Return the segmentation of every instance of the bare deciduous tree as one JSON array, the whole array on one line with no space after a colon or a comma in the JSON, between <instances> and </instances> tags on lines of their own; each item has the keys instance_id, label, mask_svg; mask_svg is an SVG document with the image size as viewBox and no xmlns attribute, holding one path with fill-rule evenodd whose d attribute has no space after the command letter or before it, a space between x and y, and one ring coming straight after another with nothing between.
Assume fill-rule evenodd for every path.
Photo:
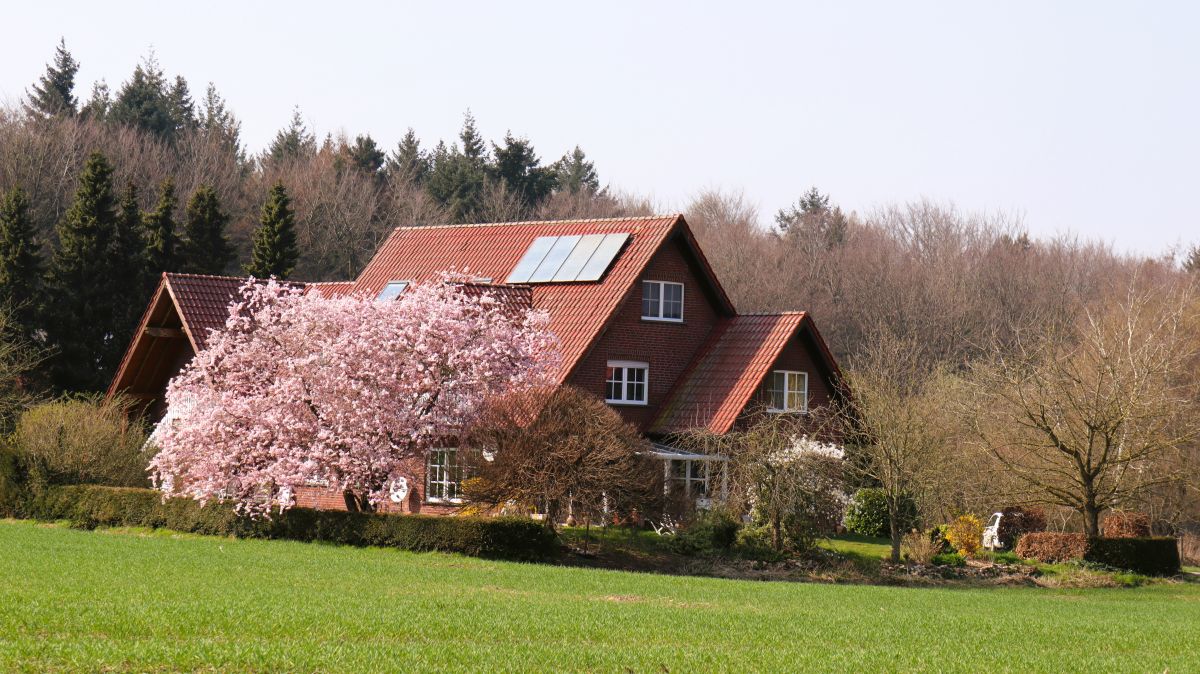
<instances>
[{"instance_id":1,"label":"bare deciduous tree","mask_svg":"<svg viewBox=\"0 0 1200 674\"><path fill-rule=\"evenodd\" d=\"M663 495L661 464L647 455L649 444L638 432L603 402L580 390L570 387L539 389L493 399L466 439L468 469L473 476L464 481L464 492L473 507L495 512L511 505L524 510L542 509L547 526L553 527L564 519L568 512L589 523L603 520L606 513L646 512L657 506Z\"/></svg>"},{"instance_id":2,"label":"bare deciduous tree","mask_svg":"<svg viewBox=\"0 0 1200 674\"><path fill-rule=\"evenodd\" d=\"M1149 291L1134 291L1123 301L1100 310L1084 309L1077 324L1063 331L1017 340L1010 348L971 368L965 411L978 446L990 453L1025 486L1029 499L1066 507L1082 515L1085 534L1099 536L1099 517L1105 510L1134 503L1155 488L1177 481L1187 464L1175 456L1197 437L1195 414L1196 308L1189 291L1166 291L1158 287Z\"/></svg>"}]
</instances>

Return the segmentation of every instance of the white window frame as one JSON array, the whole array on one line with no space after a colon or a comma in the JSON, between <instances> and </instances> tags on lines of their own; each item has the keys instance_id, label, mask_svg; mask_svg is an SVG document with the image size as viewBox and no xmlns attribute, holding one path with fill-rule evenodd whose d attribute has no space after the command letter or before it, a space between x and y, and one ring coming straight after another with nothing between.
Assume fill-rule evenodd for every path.
<instances>
[{"instance_id":1,"label":"white window frame","mask_svg":"<svg viewBox=\"0 0 1200 674\"><path fill-rule=\"evenodd\" d=\"M426 458L425 483L425 502L434 504L441 503L459 504L465 502L461 495L461 485L464 471L463 467L458 461L458 447L438 447L430 450ZM438 469L445 472L441 479L434 480L434 471L433 458L436 453L452 453L452 459L443 467L438 465ZM433 496L431 487L436 484L441 485L443 494L453 491L454 496ZM451 472L457 467L459 480L453 480Z\"/></svg>"},{"instance_id":2,"label":"white window frame","mask_svg":"<svg viewBox=\"0 0 1200 674\"><path fill-rule=\"evenodd\" d=\"M617 405L632 405L643 406L648 405L649 391L649 363L637 361L625 361L615 360L607 362L605 382L605 399L607 403ZM644 399L640 400L628 398L628 389L630 381L627 372L632 369L640 369L644 371L643 386ZM617 398L608 397L608 384L620 382L619 392L621 397ZM620 369L622 377L618 380L608 378L607 368Z\"/></svg>"},{"instance_id":3,"label":"white window frame","mask_svg":"<svg viewBox=\"0 0 1200 674\"><path fill-rule=\"evenodd\" d=\"M771 413L794 413L807 414L809 398L808 387L809 379L807 371L781 370L773 370L769 375L770 379L766 388L768 396L768 406L767 411ZM802 400L802 406L797 409L788 407L790 395L796 392L789 387L790 375L799 375L803 377ZM783 409L772 406L774 401L771 393L775 376L780 374L784 375Z\"/></svg>"},{"instance_id":4,"label":"white window frame","mask_svg":"<svg viewBox=\"0 0 1200 674\"><path fill-rule=\"evenodd\" d=\"M387 282L382 290L376 295L376 301L394 301L406 292L408 287L411 287L412 282L408 280L394 279ZM386 292L392 287L399 285L401 287L394 297L384 300L382 296Z\"/></svg>"},{"instance_id":5,"label":"white window frame","mask_svg":"<svg viewBox=\"0 0 1200 674\"><path fill-rule=\"evenodd\" d=\"M642 320L680 323L684 321L685 288L683 283L651 280L642 280ZM679 317L664 317L665 291L666 286L678 286L680 291L680 298ZM655 315L647 315L645 306L647 285L653 285L658 287L658 297Z\"/></svg>"},{"instance_id":6,"label":"white window frame","mask_svg":"<svg viewBox=\"0 0 1200 674\"><path fill-rule=\"evenodd\" d=\"M668 494L670 490L669 485L674 484L681 486L685 497L700 499L712 499L710 479L712 470L712 460L673 458L666 460L666 477L668 484ZM704 473L702 477L692 477L692 470L694 465L701 465ZM683 476L674 475L673 467L676 462L683 464ZM701 484L703 488L703 493L693 493L692 488L693 483Z\"/></svg>"}]
</instances>

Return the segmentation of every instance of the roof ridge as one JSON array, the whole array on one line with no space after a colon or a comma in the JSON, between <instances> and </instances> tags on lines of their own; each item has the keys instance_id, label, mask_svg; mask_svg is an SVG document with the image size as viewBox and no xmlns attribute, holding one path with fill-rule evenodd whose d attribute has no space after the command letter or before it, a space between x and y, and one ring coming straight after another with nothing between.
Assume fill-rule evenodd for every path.
<instances>
[{"instance_id":1,"label":"roof ridge","mask_svg":"<svg viewBox=\"0 0 1200 674\"><path fill-rule=\"evenodd\" d=\"M170 277L178 277L201 278L229 280L240 280L245 281L253 277L247 276L236 276L216 275L175 272L163 272L164 275ZM263 279L255 279L259 280Z\"/></svg>"},{"instance_id":2,"label":"roof ridge","mask_svg":"<svg viewBox=\"0 0 1200 674\"><path fill-rule=\"evenodd\" d=\"M419 225L396 226L393 230L441 229L454 228L472 228L502 226L533 225L564 224L583 224L646 220L674 220L682 216L682 213L672 213L641 216L626 216L620 217L598 218L543 220L491 222L455 224Z\"/></svg>"},{"instance_id":3,"label":"roof ridge","mask_svg":"<svg viewBox=\"0 0 1200 674\"><path fill-rule=\"evenodd\" d=\"M787 310L789 311L771 312L751 312L739 313L734 317L755 316L801 316L810 313L806 310Z\"/></svg>"}]
</instances>

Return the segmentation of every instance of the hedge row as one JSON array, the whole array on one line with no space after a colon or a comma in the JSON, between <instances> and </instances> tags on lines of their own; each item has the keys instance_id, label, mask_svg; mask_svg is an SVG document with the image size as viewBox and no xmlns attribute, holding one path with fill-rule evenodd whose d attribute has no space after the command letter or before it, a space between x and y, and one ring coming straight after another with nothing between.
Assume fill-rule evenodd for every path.
<instances>
[{"instance_id":1,"label":"hedge row","mask_svg":"<svg viewBox=\"0 0 1200 674\"><path fill-rule=\"evenodd\" d=\"M132 526L170 529L185 532L210 535L326 542L358 546L382 546L414 551L456 552L474 556L526 561L546 560L554 557L560 550L555 533L535 521L516 518L453 517L381 514L294 508L266 519L252 519L240 516L228 505L211 502L202 508L196 500L180 498L163 501L155 490L81 485L52 487L25 503L23 516L44 520L67 520L75 527Z\"/></svg>"},{"instance_id":2,"label":"hedge row","mask_svg":"<svg viewBox=\"0 0 1200 674\"><path fill-rule=\"evenodd\" d=\"M1083 560L1146 575L1166 576L1179 573L1181 565L1176 539L1167 537L1161 538L1142 537L1138 538L1087 538L1084 534L1072 533L1038 532L1024 535L1018 541L1015 552L1018 556L1050 563L1072 560Z\"/></svg>"}]
</instances>

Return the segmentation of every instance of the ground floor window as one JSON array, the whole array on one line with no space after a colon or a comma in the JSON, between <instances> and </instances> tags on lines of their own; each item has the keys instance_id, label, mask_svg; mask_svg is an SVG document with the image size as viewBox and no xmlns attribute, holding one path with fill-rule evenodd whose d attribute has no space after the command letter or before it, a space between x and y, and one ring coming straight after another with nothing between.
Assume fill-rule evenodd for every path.
<instances>
[{"instance_id":1,"label":"ground floor window","mask_svg":"<svg viewBox=\"0 0 1200 674\"><path fill-rule=\"evenodd\" d=\"M426 500L432 502L458 502L462 500L460 486L462 478L462 467L459 462L458 452L456 448L438 448L430 450L426 470Z\"/></svg>"},{"instance_id":2,"label":"ground floor window","mask_svg":"<svg viewBox=\"0 0 1200 674\"><path fill-rule=\"evenodd\" d=\"M669 478L672 487L680 493L692 498L706 498L709 493L709 461L693 460L671 459L669 470Z\"/></svg>"}]
</instances>

